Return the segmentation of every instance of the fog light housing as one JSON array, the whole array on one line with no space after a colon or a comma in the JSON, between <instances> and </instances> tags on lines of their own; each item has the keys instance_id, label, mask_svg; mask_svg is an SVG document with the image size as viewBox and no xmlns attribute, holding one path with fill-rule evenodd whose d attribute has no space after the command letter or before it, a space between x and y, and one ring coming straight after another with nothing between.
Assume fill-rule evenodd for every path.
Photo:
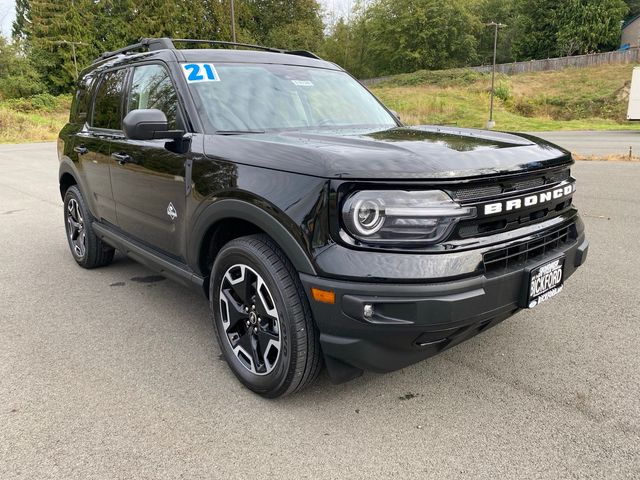
<instances>
[{"instance_id":1,"label":"fog light housing","mask_svg":"<svg viewBox=\"0 0 640 480\"><path fill-rule=\"evenodd\" d=\"M364 307L363 311L363 315L365 319L371 319L375 313L374 306L370 304L365 304Z\"/></svg>"}]
</instances>

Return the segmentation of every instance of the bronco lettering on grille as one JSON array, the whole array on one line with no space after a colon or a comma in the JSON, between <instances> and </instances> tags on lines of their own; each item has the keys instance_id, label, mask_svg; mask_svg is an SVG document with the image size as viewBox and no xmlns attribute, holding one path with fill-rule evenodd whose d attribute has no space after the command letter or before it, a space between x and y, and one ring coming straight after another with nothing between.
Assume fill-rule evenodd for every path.
<instances>
[{"instance_id":1,"label":"bronco lettering on grille","mask_svg":"<svg viewBox=\"0 0 640 480\"><path fill-rule=\"evenodd\" d=\"M546 191L496 202L485 204L482 210L485 217L486 216L494 215L507 212L511 212L544 204L552 201L561 199L572 195L576 190L576 182L569 184L560 186Z\"/></svg>"}]
</instances>

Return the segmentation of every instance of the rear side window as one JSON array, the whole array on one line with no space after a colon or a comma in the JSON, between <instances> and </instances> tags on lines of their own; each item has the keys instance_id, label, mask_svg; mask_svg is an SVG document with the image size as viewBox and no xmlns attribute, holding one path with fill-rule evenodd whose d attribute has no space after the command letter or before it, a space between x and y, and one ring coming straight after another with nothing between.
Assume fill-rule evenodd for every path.
<instances>
[{"instance_id":1,"label":"rear side window","mask_svg":"<svg viewBox=\"0 0 640 480\"><path fill-rule=\"evenodd\" d=\"M87 119L87 115L91 98L90 95L91 87L93 80L93 76L87 75L79 81L77 90L72 102L70 120L73 123L84 123Z\"/></svg>"},{"instance_id":2,"label":"rear side window","mask_svg":"<svg viewBox=\"0 0 640 480\"><path fill-rule=\"evenodd\" d=\"M127 112L137 109L157 109L162 111L167 117L169 129L177 129L178 104L176 92L166 69L160 65L144 65L135 68L131 88L128 99L128 105Z\"/></svg>"},{"instance_id":3,"label":"rear side window","mask_svg":"<svg viewBox=\"0 0 640 480\"><path fill-rule=\"evenodd\" d=\"M94 106L92 126L96 128L117 130L121 130L122 110L122 98L126 74L126 70L122 69L105 73L97 90Z\"/></svg>"}]
</instances>

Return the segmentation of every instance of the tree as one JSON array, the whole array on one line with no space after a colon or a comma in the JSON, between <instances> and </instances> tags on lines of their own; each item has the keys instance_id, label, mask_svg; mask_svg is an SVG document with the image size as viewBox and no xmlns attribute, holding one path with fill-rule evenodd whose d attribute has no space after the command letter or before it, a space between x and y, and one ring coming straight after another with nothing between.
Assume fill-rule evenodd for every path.
<instances>
[{"instance_id":1,"label":"tree","mask_svg":"<svg viewBox=\"0 0 640 480\"><path fill-rule=\"evenodd\" d=\"M500 29L499 33L497 51L497 63L507 63L515 60L513 48L513 44L518 34L518 25L515 6L513 0L477 0L472 6L472 13L479 18L485 28L479 38L478 51L478 56L481 64L488 64L493 61L494 36L494 29L485 25L491 22L496 22L507 26Z\"/></svg>"},{"instance_id":2,"label":"tree","mask_svg":"<svg viewBox=\"0 0 640 480\"><path fill-rule=\"evenodd\" d=\"M518 0L515 6L518 35L514 42L514 52L519 60L549 58L555 56L557 50L556 46L557 24L556 19L561 2L554 0Z\"/></svg>"},{"instance_id":3,"label":"tree","mask_svg":"<svg viewBox=\"0 0 640 480\"><path fill-rule=\"evenodd\" d=\"M557 45L557 51L559 55L566 55L583 54L613 50L619 45L620 35L620 25L628 11L628 8L623 0L566 0L559 8L556 23L558 30L556 35Z\"/></svg>"},{"instance_id":4,"label":"tree","mask_svg":"<svg viewBox=\"0 0 640 480\"><path fill-rule=\"evenodd\" d=\"M423 69L442 69L467 65L477 61L477 38L482 28L478 18L471 14L467 2L460 0L452 0L445 2L438 0L378 0L366 9L360 23L360 29L366 28L368 43L364 57L371 69L379 74L389 74L407 72Z\"/></svg>"},{"instance_id":5,"label":"tree","mask_svg":"<svg viewBox=\"0 0 640 480\"><path fill-rule=\"evenodd\" d=\"M0 98L13 98L29 96L45 92L45 87L39 78L38 73L24 53L18 40L12 44L8 44L4 37L0 36Z\"/></svg>"},{"instance_id":6,"label":"tree","mask_svg":"<svg viewBox=\"0 0 640 480\"><path fill-rule=\"evenodd\" d=\"M16 0L15 7L16 17L12 26L12 36L16 41L26 40L28 31L28 26L31 22L30 4L28 0Z\"/></svg>"},{"instance_id":7,"label":"tree","mask_svg":"<svg viewBox=\"0 0 640 480\"><path fill-rule=\"evenodd\" d=\"M30 10L31 22L25 30L28 43L27 48L29 58L36 67L47 85L50 92L56 94L67 92L71 90L76 79L76 64L79 68L88 64L96 55L94 40L96 36L94 26L93 0L73 0L63 3L51 0L30 0Z\"/></svg>"},{"instance_id":8,"label":"tree","mask_svg":"<svg viewBox=\"0 0 640 480\"><path fill-rule=\"evenodd\" d=\"M519 0L516 7L518 15L520 31L514 46L519 58L545 58L610 50L616 47L619 40L620 30L620 23L624 18L628 10L624 0L565 0L561 3L554 0Z\"/></svg>"},{"instance_id":9,"label":"tree","mask_svg":"<svg viewBox=\"0 0 640 480\"><path fill-rule=\"evenodd\" d=\"M241 25L253 34L258 43L281 48L296 49L308 49L315 50L320 46L323 36L323 25L320 6L316 0L245 0L246 10L239 16Z\"/></svg>"},{"instance_id":10,"label":"tree","mask_svg":"<svg viewBox=\"0 0 640 480\"><path fill-rule=\"evenodd\" d=\"M625 2L629 9L629 11L627 15L626 20L629 20L636 17L636 16L640 15L640 0L626 0L626 2Z\"/></svg>"}]
</instances>

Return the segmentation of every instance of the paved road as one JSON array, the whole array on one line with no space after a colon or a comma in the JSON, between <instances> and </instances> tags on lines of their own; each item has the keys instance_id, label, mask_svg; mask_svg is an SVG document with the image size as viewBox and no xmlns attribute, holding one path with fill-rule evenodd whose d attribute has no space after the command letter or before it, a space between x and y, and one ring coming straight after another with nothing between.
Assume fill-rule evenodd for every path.
<instances>
[{"instance_id":1,"label":"paved road","mask_svg":"<svg viewBox=\"0 0 640 480\"><path fill-rule=\"evenodd\" d=\"M152 272L121 256L108 268L86 272L75 265L66 247L57 183L54 145L0 146L0 479L46 479L347 478L640 478L640 311L638 291L640 280L640 164L585 162L574 167L580 184L577 200L584 212L592 245L588 264L573 277L559 298L514 318L436 358L389 375L367 375L351 383L333 387L324 375L316 385L301 394L276 401L263 400L240 386L219 357L204 298L170 281L143 283Z\"/></svg>"},{"instance_id":2,"label":"paved road","mask_svg":"<svg viewBox=\"0 0 640 480\"><path fill-rule=\"evenodd\" d=\"M552 132L538 132L533 134L554 143L558 144L575 153L590 157L595 156L605 157L611 155L628 155L631 147L633 156L640 157L640 130L632 131L592 132L585 131L575 132L568 131Z\"/></svg>"}]
</instances>

